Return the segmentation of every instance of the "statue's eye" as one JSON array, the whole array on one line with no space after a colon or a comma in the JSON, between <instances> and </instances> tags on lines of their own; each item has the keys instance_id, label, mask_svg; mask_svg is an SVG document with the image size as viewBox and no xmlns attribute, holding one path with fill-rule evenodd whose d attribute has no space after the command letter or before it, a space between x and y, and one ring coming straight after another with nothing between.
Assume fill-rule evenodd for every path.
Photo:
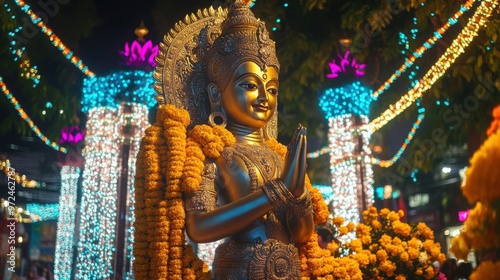
<instances>
[{"instance_id":1,"label":"statue's eye","mask_svg":"<svg viewBox=\"0 0 500 280\"><path fill-rule=\"evenodd\" d=\"M244 83L240 84L240 86L246 89L253 90L257 89L258 88L257 85L256 85L252 83Z\"/></svg>"},{"instance_id":2,"label":"statue's eye","mask_svg":"<svg viewBox=\"0 0 500 280\"><path fill-rule=\"evenodd\" d=\"M279 94L278 93L278 89L274 88L270 88L269 90L268 88L268 92L273 95Z\"/></svg>"}]
</instances>

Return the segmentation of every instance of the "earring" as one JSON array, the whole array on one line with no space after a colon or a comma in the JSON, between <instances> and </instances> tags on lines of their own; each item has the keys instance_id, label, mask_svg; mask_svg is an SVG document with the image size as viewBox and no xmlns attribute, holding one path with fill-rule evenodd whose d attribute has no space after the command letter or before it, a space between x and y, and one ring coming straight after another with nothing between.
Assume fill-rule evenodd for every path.
<instances>
[{"instance_id":1,"label":"earring","mask_svg":"<svg viewBox=\"0 0 500 280\"><path fill-rule=\"evenodd\" d=\"M208 120L209 125L212 126L218 126L225 127L227 123L226 117L223 113L216 111L218 112L213 112L209 115Z\"/></svg>"}]
</instances>

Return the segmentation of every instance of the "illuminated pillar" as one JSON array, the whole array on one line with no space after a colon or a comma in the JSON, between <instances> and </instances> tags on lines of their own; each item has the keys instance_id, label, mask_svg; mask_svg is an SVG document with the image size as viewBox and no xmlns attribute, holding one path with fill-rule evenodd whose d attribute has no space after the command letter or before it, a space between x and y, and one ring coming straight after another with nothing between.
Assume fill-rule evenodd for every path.
<instances>
[{"instance_id":1,"label":"illuminated pillar","mask_svg":"<svg viewBox=\"0 0 500 280\"><path fill-rule=\"evenodd\" d=\"M118 109L103 107L90 110L88 114L86 144L83 153L85 160L85 165L83 174L82 195L80 210L80 222L76 279L101 279L128 276L132 261L133 231L133 223L135 218L133 208L134 196L133 181L135 174L135 161L140 141L148 124L148 109L145 105L122 102Z\"/></svg>"},{"instance_id":2,"label":"illuminated pillar","mask_svg":"<svg viewBox=\"0 0 500 280\"><path fill-rule=\"evenodd\" d=\"M54 267L54 280L66 280L71 279L73 260L73 247L75 227L75 220L77 205L77 198L78 180L80 176L80 168L66 165L61 167L61 186L59 202L59 216L57 224L57 230L55 254Z\"/></svg>"},{"instance_id":3,"label":"illuminated pillar","mask_svg":"<svg viewBox=\"0 0 500 280\"><path fill-rule=\"evenodd\" d=\"M368 146L370 135L367 131L362 131L358 127L369 122L367 117L371 100L370 94L371 90L363 86L358 80L352 83L345 83L344 86L326 89L319 103L329 122L329 134L330 166L333 193L332 200L335 216L341 216L347 221L360 222L362 211L374 203L373 178L373 173L370 161L370 151ZM352 63L348 58L348 53L341 58L340 67L334 63L329 64L333 73L326 76L330 78L337 78L339 72L346 72L345 68L358 66L353 59Z\"/></svg>"}]
</instances>

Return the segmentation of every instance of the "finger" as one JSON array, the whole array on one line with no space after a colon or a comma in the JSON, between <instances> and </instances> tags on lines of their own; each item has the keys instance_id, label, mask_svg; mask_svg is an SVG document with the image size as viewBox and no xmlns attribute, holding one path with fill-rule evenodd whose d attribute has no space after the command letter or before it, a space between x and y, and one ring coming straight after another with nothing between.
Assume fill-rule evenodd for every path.
<instances>
[{"instance_id":1,"label":"finger","mask_svg":"<svg viewBox=\"0 0 500 280\"><path fill-rule=\"evenodd\" d=\"M306 173L307 163L307 138L304 131L304 133L301 138L301 147L298 162L298 168L297 189L297 194L300 195L304 192L304 185Z\"/></svg>"}]
</instances>

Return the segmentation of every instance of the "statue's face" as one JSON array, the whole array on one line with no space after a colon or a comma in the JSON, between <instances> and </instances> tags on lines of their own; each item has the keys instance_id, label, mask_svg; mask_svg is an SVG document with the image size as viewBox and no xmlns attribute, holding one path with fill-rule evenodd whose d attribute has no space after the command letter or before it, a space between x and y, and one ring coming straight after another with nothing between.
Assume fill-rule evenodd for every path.
<instances>
[{"instance_id":1,"label":"statue's face","mask_svg":"<svg viewBox=\"0 0 500 280\"><path fill-rule=\"evenodd\" d=\"M267 124L271 119L276 109L279 83L277 70L273 67L268 67L263 70L254 62L243 62L236 70L226 88L222 93L222 106L226 113L228 123L236 124L251 128L258 129Z\"/></svg>"}]
</instances>

